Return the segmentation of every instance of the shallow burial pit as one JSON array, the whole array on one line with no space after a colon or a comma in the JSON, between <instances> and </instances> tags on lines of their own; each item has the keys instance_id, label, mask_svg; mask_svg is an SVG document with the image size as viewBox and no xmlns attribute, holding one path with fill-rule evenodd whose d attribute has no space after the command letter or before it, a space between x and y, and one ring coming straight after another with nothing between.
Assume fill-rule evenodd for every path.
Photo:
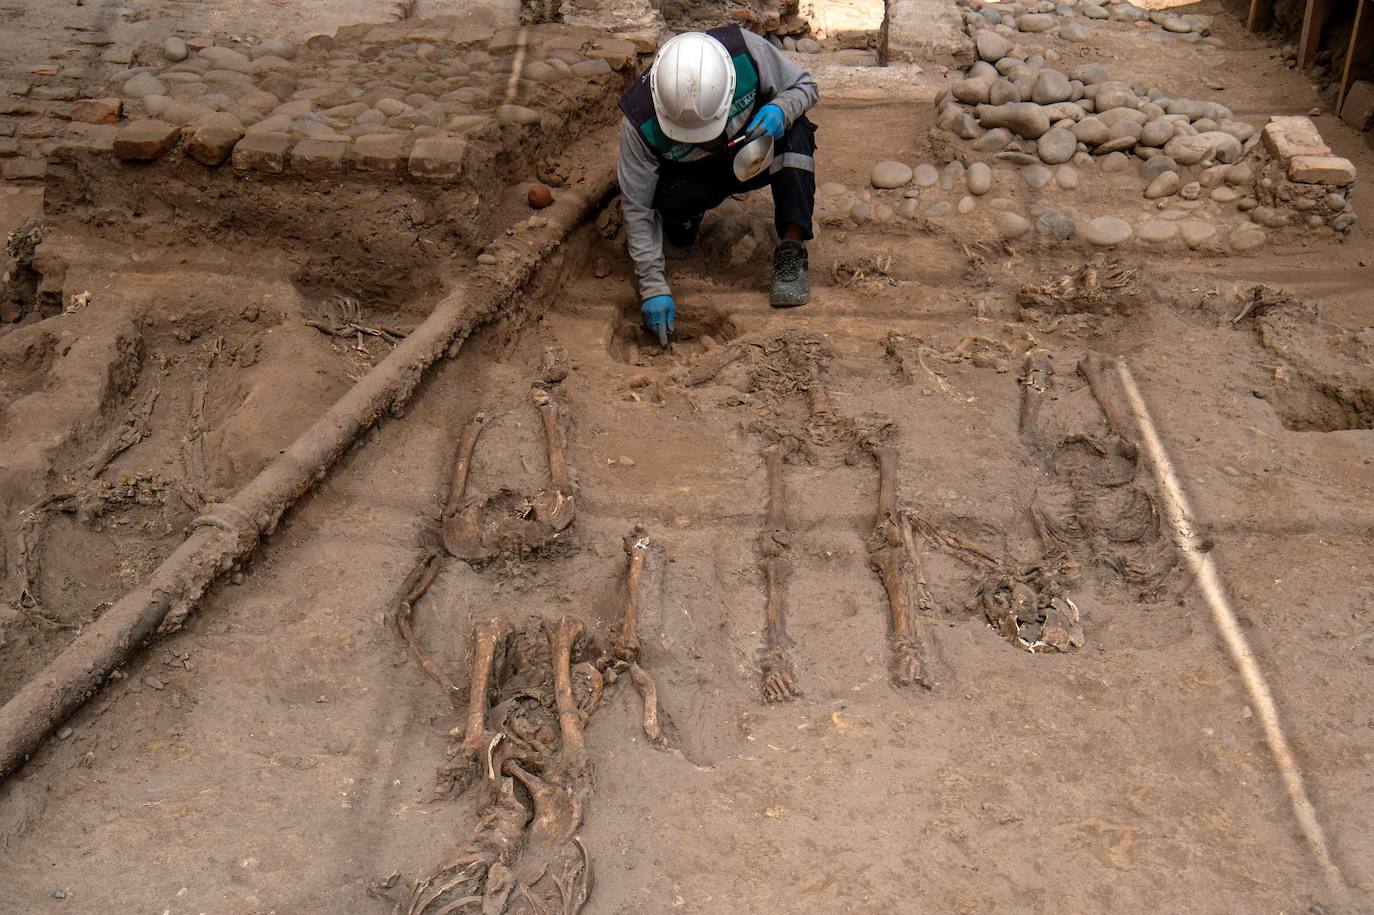
<instances>
[{"instance_id":1,"label":"shallow burial pit","mask_svg":"<svg viewBox=\"0 0 1374 915\"><path fill-rule=\"evenodd\" d=\"M639 306L632 303L622 308L611 331L608 352L616 361L633 366L655 367L685 363L698 354L734 339L739 332L734 321L728 314L712 305L699 301L678 313L668 347L662 347L654 336L643 328Z\"/></svg>"}]
</instances>

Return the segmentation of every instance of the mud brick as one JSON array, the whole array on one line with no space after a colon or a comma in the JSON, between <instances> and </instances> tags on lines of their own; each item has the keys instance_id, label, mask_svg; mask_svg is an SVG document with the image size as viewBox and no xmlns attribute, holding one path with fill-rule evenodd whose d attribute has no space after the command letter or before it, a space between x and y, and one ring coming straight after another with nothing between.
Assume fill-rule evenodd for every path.
<instances>
[{"instance_id":1,"label":"mud brick","mask_svg":"<svg viewBox=\"0 0 1374 915\"><path fill-rule=\"evenodd\" d=\"M293 171L306 175L339 173L345 166L345 158L351 144L337 141L317 140L306 139L296 144L291 153L290 162Z\"/></svg>"},{"instance_id":2,"label":"mud brick","mask_svg":"<svg viewBox=\"0 0 1374 915\"><path fill-rule=\"evenodd\" d=\"M4 96L0 96L0 115L27 116L42 114L46 111L45 107L40 103L21 98Z\"/></svg>"},{"instance_id":3,"label":"mud brick","mask_svg":"<svg viewBox=\"0 0 1374 915\"><path fill-rule=\"evenodd\" d=\"M30 98L43 101L71 101L77 98L77 93L74 88L66 86L33 86L29 94Z\"/></svg>"},{"instance_id":4,"label":"mud brick","mask_svg":"<svg viewBox=\"0 0 1374 915\"><path fill-rule=\"evenodd\" d=\"M19 147L17 139L8 137L0 137L0 158L5 158L17 155Z\"/></svg>"},{"instance_id":5,"label":"mud brick","mask_svg":"<svg viewBox=\"0 0 1374 915\"><path fill-rule=\"evenodd\" d=\"M351 160L355 167L363 171L382 172L399 172L406 158L405 147L408 137L397 134L374 134L358 137L352 145Z\"/></svg>"},{"instance_id":6,"label":"mud brick","mask_svg":"<svg viewBox=\"0 0 1374 915\"><path fill-rule=\"evenodd\" d=\"M114 139L120 129L117 125L91 124L74 122L69 124L58 141L55 151L60 153L85 152L112 153L114 145Z\"/></svg>"},{"instance_id":7,"label":"mud brick","mask_svg":"<svg viewBox=\"0 0 1374 915\"><path fill-rule=\"evenodd\" d=\"M9 158L0 163L0 176L7 180L41 179L46 175L47 165L46 160L42 159L22 158Z\"/></svg>"},{"instance_id":8,"label":"mud brick","mask_svg":"<svg viewBox=\"0 0 1374 915\"><path fill-rule=\"evenodd\" d=\"M120 130L114 137L112 146L115 157L124 160L147 161L159 158L175 147L180 137L180 130L176 126L156 120L140 120L131 123Z\"/></svg>"},{"instance_id":9,"label":"mud brick","mask_svg":"<svg viewBox=\"0 0 1374 915\"><path fill-rule=\"evenodd\" d=\"M1367 130L1374 126L1374 82L1362 80L1353 83L1348 92L1340 114L1342 119L1357 130Z\"/></svg>"},{"instance_id":10,"label":"mud brick","mask_svg":"<svg viewBox=\"0 0 1374 915\"><path fill-rule=\"evenodd\" d=\"M232 160L234 169L279 173L284 171L291 142L291 137L287 133L267 132L247 134L233 149Z\"/></svg>"},{"instance_id":11,"label":"mud brick","mask_svg":"<svg viewBox=\"0 0 1374 915\"><path fill-rule=\"evenodd\" d=\"M1288 172L1289 179L1294 182L1333 186L1343 186L1355 183L1356 167L1348 159L1332 156L1296 156L1290 162Z\"/></svg>"},{"instance_id":12,"label":"mud brick","mask_svg":"<svg viewBox=\"0 0 1374 915\"><path fill-rule=\"evenodd\" d=\"M1302 116L1277 116L1271 118L1262 131L1262 139L1267 150L1286 167L1295 156L1329 156L1331 152L1315 125L1309 118Z\"/></svg>"},{"instance_id":13,"label":"mud brick","mask_svg":"<svg viewBox=\"0 0 1374 915\"><path fill-rule=\"evenodd\" d=\"M593 48L585 53L585 57L605 60L615 69L619 70L627 67L635 62L637 55L637 49L634 42L626 39L603 38L597 40Z\"/></svg>"},{"instance_id":14,"label":"mud brick","mask_svg":"<svg viewBox=\"0 0 1374 915\"><path fill-rule=\"evenodd\" d=\"M118 122L122 114L123 101L117 98L103 98L101 99L84 99L74 102L71 106L69 113L71 120L81 122L93 124L114 124Z\"/></svg>"},{"instance_id":15,"label":"mud brick","mask_svg":"<svg viewBox=\"0 0 1374 915\"><path fill-rule=\"evenodd\" d=\"M413 177L436 181L445 181L453 179L461 174L467 146L463 140L446 137L417 139L408 161L409 172Z\"/></svg>"},{"instance_id":16,"label":"mud brick","mask_svg":"<svg viewBox=\"0 0 1374 915\"><path fill-rule=\"evenodd\" d=\"M244 135L241 130L220 126L205 126L195 130L186 146L187 155L204 165L212 167L220 165L227 160Z\"/></svg>"},{"instance_id":17,"label":"mud brick","mask_svg":"<svg viewBox=\"0 0 1374 915\"><path fill-rule=\"evenodd\" d=\"M0 96L20 97L28 95L30 88L30 84L26 82L9 79L0 79Z\"/></svg>"},{"instance_id":18,"label":"mud brick","mask_svg":"<svg viewBox=\"0 0 1374 915\"><path fill-rule=\"evenodd\" d=\"M30 139L39 139L57 136L65 126L63 122L54 119L44 118L37 118L20 122L17 132L17 136Z\"/></svg>"}]
</instances>

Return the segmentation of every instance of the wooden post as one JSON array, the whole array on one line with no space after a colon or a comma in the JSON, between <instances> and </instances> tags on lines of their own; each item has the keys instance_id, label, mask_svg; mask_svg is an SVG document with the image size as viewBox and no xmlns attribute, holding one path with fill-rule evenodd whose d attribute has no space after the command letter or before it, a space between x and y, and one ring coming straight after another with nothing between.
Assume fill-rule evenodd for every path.
<instances>
[{"instance_id":1,"label":"wooden post","mask_svg":"<svg viewBox=\"0 0 1374 915\"><path fill-rule=\"evenodd\" d=\"M1354 26L1352 30L1336 105L1336 112L1339 117L1351 85L1355 80L1374 76L1374 11L1369 0L1359 0Z\"/></svg>"},{"instance_id":2,"label":"wooden post","mask_svg":"<svg viewBox=\"0 0 1374 915\"><path fill-rule=\"evenodd\" d=\"M1307 0L1298 50L1297 63L1300 70L1311 64L1319 48L1322 31L1326 20L1328 0Z\"/></svg>"},{"instance_id":3,"label":"wooden post","mask_svg":"<svg viewBox=\"0 0 1374 915\"><path fill-rule=\"evenodd\" d=\"M1247 22L1247 29L1252 32L1261 32L1269 29L1273 22L1274 0L1251 0Z\"/></svg>"}]
</instances>

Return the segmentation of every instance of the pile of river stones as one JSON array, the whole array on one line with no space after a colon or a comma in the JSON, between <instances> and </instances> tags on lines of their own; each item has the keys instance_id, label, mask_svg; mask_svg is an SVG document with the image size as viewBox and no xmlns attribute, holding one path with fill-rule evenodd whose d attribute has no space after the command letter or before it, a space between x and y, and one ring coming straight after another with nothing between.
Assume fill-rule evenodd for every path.
<instances>
[{"instance_id":1,"label":"pile of river stones","mask_svg":"<svg viewBox=\"0 0 1374 915\"><path fill-rule=\"evenodd\" d=\"M1334 157L1307 118L1277 118L1262 132L1218 102L1173 97L1160 88L1114 80L1102 65L1087 62L1065 70L1052 65L1063 58L1052 49L1020 42L1030 36L1077 39L1077 19L1154 23L1170 34L1209 41L1210 17L1145 11L1129 2L1058 4L1044 0L999 3L965 0L965 22L979 58L936 98L939 125L968 144L960 158L945 165L880 162L870 172L871 191L854 194L838 184L822 185L819 194L823 221L863 223L967 215L979 210L979 199L997 189L988 206L995 231L1008 240L1034 235L1052 241L1078 240L1109 248L1134 240L1152 247L1180 244L1213 252L1248 251L1267 242L1270 230L1292 228L1339 234L1349 231L1357 217L1348 204L1356 172L1348 160ZM1108 188L1141 194L1141 214L1134 221L1111 213L1080 217L1052 196L1075 190L1093 170L1105 174ZM1023 208L1015 196L1031 197Z\"/></svg>"},{"instance_id":2,"label":"pile of river stones","mask_svg":"<svg viewBox=\"0 0 1374 915\"><path fill-rule=\"evenodd\" d=\"M113 144L116 158L155 159L181 143L189 156L211 167L231 160L243 170L289 170L289 148L305 143L313 161L365 165L368 157L354 152L375 147L393 152L386 161L404 164L412 144L427 140L431 149L476 138L494 139L503 125L526 128L560 122L591 106L630 70L637 55L633 43L583 30L505 30L430 22L417 24L348 27L331 36L316 36L301 46L280 37L249 45L226 47L201 39L170 38L153 52L139 55L146 63L114 73L112 89L122 101L124 118L134 121ZM232 155L243 140L241 155Z\"/></svg>"}]
</instances>

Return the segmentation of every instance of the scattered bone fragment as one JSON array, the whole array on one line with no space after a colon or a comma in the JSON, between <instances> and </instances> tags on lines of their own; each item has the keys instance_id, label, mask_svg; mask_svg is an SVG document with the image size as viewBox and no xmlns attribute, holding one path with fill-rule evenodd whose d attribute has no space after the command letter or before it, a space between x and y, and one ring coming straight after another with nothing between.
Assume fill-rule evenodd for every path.
<instances>
[{"instance_id":1,"label":"scattered bone fragment","mask_svg":"<svg viewBox=\"0 0 1374 915\"><path fill-rule=\"evenodd\" d=\"M533 500L535 517L550 530L551 535L563 531L573 523L575 516L574 493L569 474L567 459L565 413L561 406L547 391L537 387L532 390L533 399L540 412L545 431L550 472L550 485Z\"/></svg>"},{"instance_id":2,"label":"scattered bone fragment","mask_svg":"<svg viewBox=\"0 0 1374 915\"><path fill-rule=\"evenodd\" d=\"M559 346L545 347L541 358L540 379L544 384L550 385L559 383L566 379L570 373L570 357L566 348Z\"/></svg>"},{"instance_id":3,"label":"scattered bone fragment","mask_svg":"<svg viewBox=\"0 0 1374 915\"><path fill-rule=\"evenodd\" d=\"M470 668L468 700L464 737L456 758L443 767L437 794L444 795L454 786L461 792L481 767L483 777L489 779L494 776L488 767L483 765L493 741L497 738L487 727L488 703L496 676L497 659L512 631L511 623L503 617L496 617L474 626L470 642Z\"/></svg>"},{"instance_id":4,"label":"scattered bone fragment","mask_svg":"<svg viewBox=\"0 0 1374 915\"><path fill-rule=\"evenodd\" d=\"M83 468L87 476L93 479L99 476L115 457L150 434L152 430L152 413L160 394L167 371L167 360L160 354L154 357L155 364L151 378L141 396L133 403L126 418L111 430L93 455L88 459Z\"/></svg>"},{"instance_id":5,"label":"scattered bone fragment","mask_svg":"<svg viewBox=\"0 0 1374 915\"><path fill-rule=\"evenodd\" d=\"M887 594L890 613L889 641L892 653L892 680L898 686L919 685L929 689L934 685L925 662L925 640L917 614L920 597L933 606L910 532L897 508L896 493L897 450L891 445L880 445L875 450L880 476L877 518L868 543L871 564L878 572Z\"/></svg>"},{"instance_id":6,"label":"scattered bone fragment","mask_svg":"<svg viewBox=\"0 0 1374 915\"><path fill-rule=\"evenodd\" d=\"M783 445L774 443L764 451L768 480L768 499L765 526L758 539L760 562L766 585L766 607L764 639L760 653L763 698L768 702L787 701L803 695L796 682L785 622L787 580L792 569L787 556L791 540L787 525L787 512Z\"/></svg>"},{"instance_id":7,"label":"scattered bone fragment","mask_svg":"<svg viewBox=\"0 0 1374 915\"><path fill-rule=\"evenodd\" d=\"M664 555L662 545L649 536L643 525L636 525L629 536L624 539L624 547L628 556L625 606L621 624L611 637L610 677L627 670L643 704L643 731L652 744L659 748L666 748L668 741L659 720L656 684L651 676L639 663L642 646L638 635L642 606L661 590Z\"/></svg>"},{"instance_id":8,"label":"scattered bone fragment","mask_svg":"<svg viewBox=\"0 0 1374 915\"><path fill-rule=\"evenodd\" d=\"M1082 646L1085 641L1078 608L1065 592L1066 578L1062 565L1051 560L1013 572L1006 570L987 576L980 585L978 601L989 623L1014 646L1033 653L1066 652Z\"/></svg>"},{"instance_id":9,"label":"scattered bone fragment","mask_svg":"<svg viewBox=\"0 0 1374 915\"><path fill-rule=\"evenodd\" d=\"M1021 398L1019 418L1019 431L1031 442L1033 447L1038 447L1038 432L1037 421L1040 409L1052 378L1052 364L1048 353L1040 349L1031 349L1026 353L1023 373L1020 380L1021 390Z\"/></svg>"},{"instance_id":10,"label":"scattered bone fragment","mask_svg":"<svg viewBox=\"0 0 1374 915\"><path fill-rule=\"evenodd\" d=\"M581 620L571 616L564 616L548 632L549 648L553 672L554 692L561 738L560 770L570 777L582 777L590 774L590 760L586 752L583 731L583 720L572 692L571 658L575 643L584 633L585 627Z\"/></svg>"},{"instance_id":11,"label":"scattered bone fragment","mask_svg":"<svg viewBox=\"0 0 1374 915\"><path fill-rule=\"evenodd\" d=\"M441 554L437 551L430 551L425 554L403 584L402 588L403 596L399 602L395 615L395 620L398 631L428 676L444 689L451 702L460 706L462 699L462 691L437 664L432 661L419 645L413 630L414 607L429 589L441 567Z\"/></svg>"},{"instance_id":12,"label":"scattered bone fragment","mask_svg":"<svg viewBox=\"0 0 1374 915\"><path fill-rule=\"evenodd\" d=\"M1087 382L1094 397L1103 411L1110 431L1127 446L1134 457L1135 447L1131 424L1115 400L1110 394L1110 383L1107 378L1103 357L1098 353L1088 352L1078 364L1078 370Z\"/></svg>"},{"instance_id":13,"label":"scattered bone fragment","mask_svg":"<svg viewBox=\"0 0 1374 915\"><path fill-rule=\"evenodd\" d=\"M491 552L484 543L480 526L480 504L465 502L465 492L475 446L486 422L485 413L477 412L470 420L463 432L450 484L448 498L443 514L443 543L449 555L472 562L488 558Z\"/></svg>"}]
</instances>

